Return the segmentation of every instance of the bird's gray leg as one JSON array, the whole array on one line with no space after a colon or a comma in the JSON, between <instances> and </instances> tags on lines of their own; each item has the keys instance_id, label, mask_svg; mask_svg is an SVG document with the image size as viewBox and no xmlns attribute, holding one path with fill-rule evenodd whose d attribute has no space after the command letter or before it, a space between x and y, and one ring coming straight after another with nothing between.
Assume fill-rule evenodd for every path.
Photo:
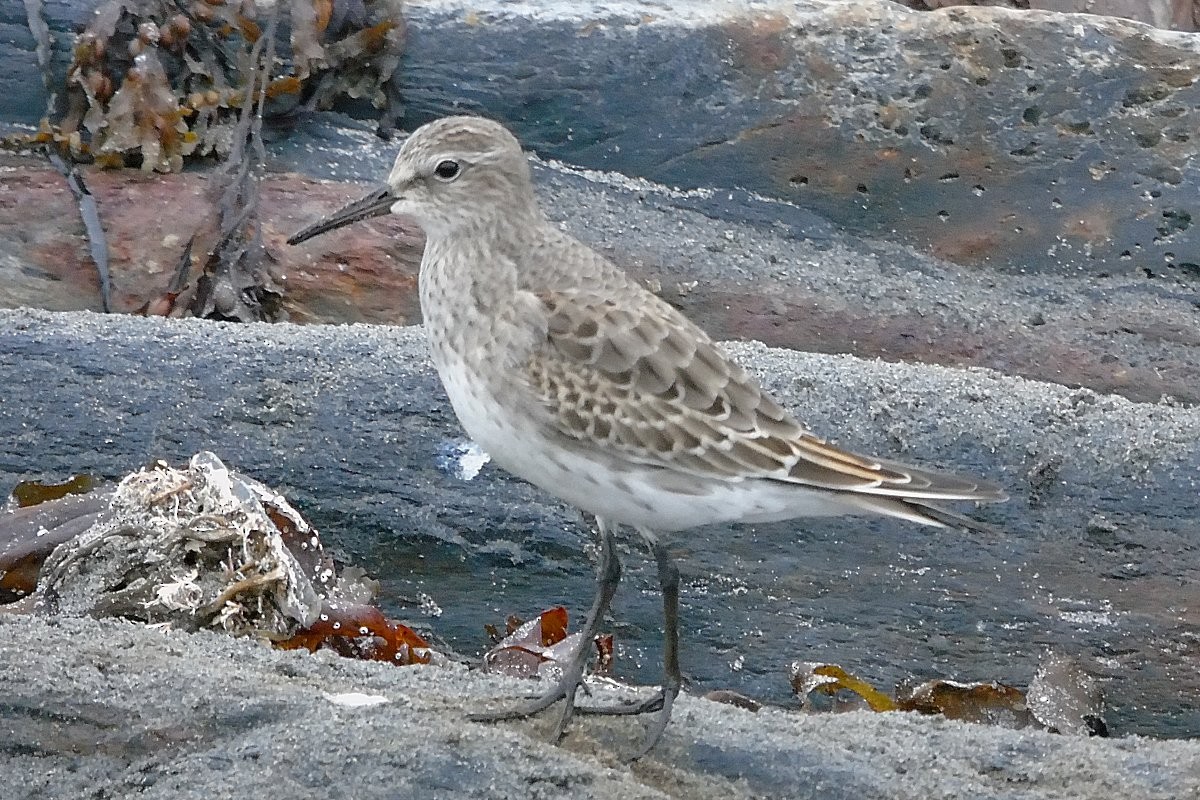
<instances>
[{"instance_id":1,"label":"bird's gray leg","mask_svg":"<svg viewBox=\"0 0 1200 800\"><path fill-rule=\"evenodd\" d=\"M621 575L621 565L615 549L614 532L617 527L598 516L599 557L597 567L597 592L581 629L579 645L568 662L562 665L562 675L547 691L530 702L507 710L470 714L467 718L477 721L496 721L523 718L539 713L561 699L567 700L555 731L554 740L561 739L574 711L574 697L579 686L601 621L615 593Z\"/></svg>"},{"instance_id":2,"label":"bird's gray leg","mask_svg":"<svg viewBox=\"0 0 1200 800\"><path fill-rule=\"evenodd\" d=\"M659 712L649 727L641 747L631 760L635 760L647 754L660 739L669 721L674 701L680 691L682 678L679 662L678 638L678 618L679 572L667 549L649 529L637 528L638 532L646 539L656 560L663 599L664 627L664 674L663 683L659 694L642 702L614 707L587 707L579 709L580 713L599 715L628 715Z\"/></svg>"},{"instance_id":3,"label":"bird's gray leg","mask_svg":"<svg viewBox=\"0 0 1200 800\"><path fill-rule=\"evenodd\" d=\"M678 648L679 639L678 628L679 572L665 545L646 531L638 531L649 540L656 561L663 598L664 630L664 673L661 700L661 709L648 728L641 748L635 756L635 760L647 754L660 739L670 719L673 703L680 690L682 681Z\"/></svg>"}]
</instances>

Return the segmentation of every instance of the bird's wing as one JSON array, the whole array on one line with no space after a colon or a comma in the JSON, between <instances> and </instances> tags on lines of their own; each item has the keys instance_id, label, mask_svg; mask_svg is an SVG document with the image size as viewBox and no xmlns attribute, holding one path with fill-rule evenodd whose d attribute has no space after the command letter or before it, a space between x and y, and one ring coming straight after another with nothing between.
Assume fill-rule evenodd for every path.
<instances>
[{"instance_id":1,"label":"bird's wing","mask_svg":"<svg viewBox=\"0 0 1200 800\"><path fill-rule=\"evenodd\" d=\"M622 454L630 460L724 480L771 479L843 491L919 499L1003 499L1004 493L992 485L851 453L831 445L807 431L695 325L675 309L648 292L631 287L618 303L608 296L581 290L543 292L537 295L545 313L546 339L525 365L525 380L544 404L560 434Z\"/></svg>"}]
</instances>

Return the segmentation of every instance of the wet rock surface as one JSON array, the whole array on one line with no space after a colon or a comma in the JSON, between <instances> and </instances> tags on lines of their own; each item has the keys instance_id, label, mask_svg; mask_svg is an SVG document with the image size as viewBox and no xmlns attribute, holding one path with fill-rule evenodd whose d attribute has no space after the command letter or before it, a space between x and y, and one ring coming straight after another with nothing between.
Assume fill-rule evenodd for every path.
<instances>
[{"instance_id":1,"label":"wet rock surface","mask_svg":"<svg viewBox=\"0 0 1200 800\"><path fill-rule=\"evenodd\" d=\"M1065 13L1086 13L1120 17L1175 30L1195 31L1200 20L1200 5L1194 0L892 0L917 10L934 10L956 6L997 6L1014 9L1051 11Z\"/></svg>"},{"instance_id":2,"label":"wet rock surface","mask_svg":"<svg viewBox=\"0 0 1200 800\"><path fill-rule=\"evenodd\" d=\"M777 3L745 11L688 3L615 11L603 19L559 4L537 11L430 1L412 5L405 90L413 123L459 107L504 118L541 154L680 187L739 187L787 200L855 231L904 241L958 263L1062 274L1146 274L1197 281L1194 137L1199 105L1200 48L1195 38L1113 18L962 7L931 14L911 12L893 3Z\"/></svg>"},{"instance_id":3,"label":"wet rock surface","mask_svg":"<svg viewBox=\"0 0 1200 800\"><path fill-rule=\"evenodd\" d=\"M1046 649L1081 658L1087 668L1107 678L1112 732L1194 737L1200 730L1196 665L1200 635L1194 600L1200 536L1200 411L1166 404L1144 404L995 374L813 355L742 345L732 351L815 430L851 448L995 478L1014 496L1008 503L980 509L976 516L1003 529L1001 537L933 530L889 520L826 520L697 529L672 541L683 571L682 610L685 672L691 690L732 689L772 702L789 702L788 666L797 659L839 663L883 687L913 676L997 680L1028 686ZM319 530L326 545L383 582L385 609L393 616L418 615L427 598L444 611L431 627L462 653L479 653L489 645L482 626L514 613L527 617L560 602L576 617L591 597L588 526L578 513L489 465L470 480L458 468L461 433L428 362L419 328L238 325L94 315L0 311L0 491L29 478L59 478L82 471L113 479L156 457L180 462L202 448L280 491ZM655 572L633 539L622 544L627 573L610 622L617 644L616 673L623 678L653 683L659 675L660 613Z\"/></svg>"}]
</instances>

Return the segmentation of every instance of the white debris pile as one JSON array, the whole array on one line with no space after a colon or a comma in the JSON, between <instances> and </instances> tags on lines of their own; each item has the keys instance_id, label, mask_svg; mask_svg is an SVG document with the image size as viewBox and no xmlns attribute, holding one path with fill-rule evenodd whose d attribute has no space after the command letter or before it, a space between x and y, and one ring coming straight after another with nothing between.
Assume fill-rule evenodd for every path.
<instances>
[{"instance_id":1,"label":"white debris pile","mask_svg":"<svg viewBox=\"0 0 1200 800\"><path fill-rule=\"evenodd\" d=\"M321 548L315 532L277 492L226 467L213 453L200 452L182 469L159 463L128 475L118 486L108 512L86 532L57 547L42 567L37 604L42 610L73 615L118 616L194 630L214 626L236 634L258 635L277 640L315 622L335 571Z\"/></svg>"}]
</instances>

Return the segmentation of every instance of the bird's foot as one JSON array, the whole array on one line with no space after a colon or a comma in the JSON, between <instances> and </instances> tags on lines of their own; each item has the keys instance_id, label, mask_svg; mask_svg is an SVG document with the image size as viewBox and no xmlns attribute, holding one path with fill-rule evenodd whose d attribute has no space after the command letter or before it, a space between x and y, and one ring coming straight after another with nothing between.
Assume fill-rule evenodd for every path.
<instances>
[{"instance_id":1,"label":"bird's foot","mask_svg":"<svg viewBox=\"0 0 1200 800\"><path fill-rule=\"evenodd\" d=\"M612 706L580 706L575 710L581 715L621 716L657 713L647 730L640 749L628 760L635 761L646 755L657 743L663 734L670 719L674 701L679 691L679 686L663 686L655 695L640 701L626 702Z\"/></svg>"},{"instance_id":2,"label":"bird's foot","mask_svg":"<svg viewBox=\"0 0 1200 800\"><path fill-rule=\"evenodd\" d=\"M543 693L529 698L527 702L505 709L487 712L468 713L467 718L472 721L483 722L493 722L528 718L539 714L561 700L565 701L564 708L552 734L552 741L556 742L561 741L575 710L575 695L582 684L580 674L571 675L565 674Z\"/></svg>"}]
</instances>

